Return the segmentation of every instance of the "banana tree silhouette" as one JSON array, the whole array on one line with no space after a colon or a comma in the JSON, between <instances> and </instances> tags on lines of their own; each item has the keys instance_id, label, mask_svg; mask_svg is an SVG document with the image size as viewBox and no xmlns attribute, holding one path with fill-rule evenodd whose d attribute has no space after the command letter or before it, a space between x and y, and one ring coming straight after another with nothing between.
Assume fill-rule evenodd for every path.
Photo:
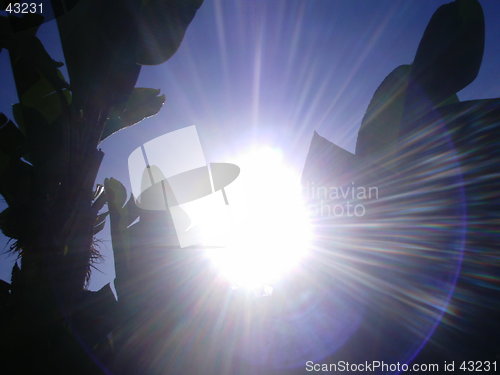
<instances>
[{"instance_id":1,"label":"banana tree silhouette","mask_svg":"<svg viewBox=\"0 0 500 375\"><path fill-rule=\"evenodd\" d=\"M411 64L398 66L387 76L376 90L363 118L357 140L355 155L347 152L315 133L312 140L303 175L304 182L318 186L334 186L348 184L352 181L362 185L379 187L383 201L374 204L370 225L361 230L344 230L344 236L359 247L366 246L376 238L376 247L398 251L412 246L412 239L424 240L430 236L429 227L433 223L441 229L441 236L455 235L462 226L465 230L465 248L461 273L451 305L456 314L447 317L448 325L441 325L436 334L436 345L427 350L423 362L431 358L442 360L436 352L449 359L492 358L498 353L500 328L495 317L499 308L498 295L493 285L482 282L481 277L498 278L499 261L498 228L500 213L498 166L500 159L498 143L500 132L500 98L460 102L456 94L476 78L482 61L484 46L484 23L482 7L477 0L457 0L439 7L429 22ZM407 272L391 282L402 283L412 275L417 260L413 259L408 265ZM436 253L452 247L435 238L428 245L428 250L435 249ZM470 332L459 337L453 330L452 325L469 327ZM461 256L451 252L446 256L460 268ZM389 279L388 271L381 269L379 279ZM391 316L392 312L384 311L381 320ZM464 209L460 210L462 195L464 193ZM435 259L427 268L436 266ZM451 204L442 204L449 199Z\"/></svg>"},{"instance_id":2,"label":"banana tree silhouette","mask_svg":"<svg viewBox=\"0 0 500 375\"><path fill-rule=\"evenodd\" d=\"M142 65L163 63L173 55L182 41L185 31L203 0L128 0L117 2L94 0L55 0L50 3L57 22L69 78L69 84L58 69L64 64L52 60L35 33L44 20L41 15L0 16L0 51L8 51L19 100L13 107L14 120L0 113L0 192L8 206L0 215L0 229L11 241L11 249L20 253L21 267L13 266L11 286L2 284L3 315L2 323L7 333L2 352L19 373L30 373L38 368L54 373L95 373L83 362L74 359L86 357L68 334L76 323L91 326L85 307L110 291L106 288L96 294L84 291L92 263L100 255L94 244L94 235L102 229L107 213L100 213L106 201L103 186L95 186L95 179L104 154L98 147L100 142L111 134L158 112L166 99L156 89L134 87ZM21 360L28 352L33 361ZM100 342L89 342L90 348Z\"/></svg>"}]
</instances>

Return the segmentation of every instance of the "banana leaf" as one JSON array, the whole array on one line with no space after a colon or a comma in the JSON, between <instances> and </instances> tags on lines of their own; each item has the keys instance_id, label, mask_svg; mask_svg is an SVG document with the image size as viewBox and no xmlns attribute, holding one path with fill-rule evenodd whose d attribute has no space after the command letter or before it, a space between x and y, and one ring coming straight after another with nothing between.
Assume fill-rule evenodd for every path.
<instances>
[{"instance_id":1,"label":"banana leaf","mask_svg":"<svg viewBox=\"0 0 500 375\"><path fill-rule=\"evenodd\" d=\"M437 105L465 87L475 79L479 71L484 51L484 16L481 6L477 0L457 0L451 3L441 6L433 15L426 29L419 45L412 65L411 78L411 90L408 105L414 107L419 98L426 96L428 101L433 105Z\"/></svg>"},{"instance_id":2,"label":"banana leaf","mask_svg":"<svg viewBox=\"0 0 500 375\"><path fill-rule=\"evenodd\" d=\"M363 118L356 145L356 155L363 158L368 157L373 157L384 153L386 154L395 151L399 136L399 129L403 114L409 75L411 67L408 65L401 65L392 71L384 80L376 90Z\"/></svg>"},{"instance_id":3,"label":"banana leaf","mask_svg":"<svg viewBox=\"0 0 500 375\"><path fill-rule=\"evenodd\" d=\"M135 88L131 93L126 103L113 109L105 124L101 140L103 140L113 133L137 123L148 117L152 116L158 113L165 101L165 95L159 95L160 90L148 88Z\"/></svg>"}]
</instances>

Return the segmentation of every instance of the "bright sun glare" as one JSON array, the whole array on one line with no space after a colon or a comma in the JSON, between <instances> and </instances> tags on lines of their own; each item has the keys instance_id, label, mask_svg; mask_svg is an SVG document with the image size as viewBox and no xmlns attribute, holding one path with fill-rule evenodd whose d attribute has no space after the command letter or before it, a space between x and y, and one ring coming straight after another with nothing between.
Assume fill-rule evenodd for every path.
<instances>
[{"instance_id":1,"label":"bright sun glare","mask_svg":"<svg viewBox=\"0 0 500 375\"><path fill-rule=\"evenodd\" d=\"M227 189L230 211L229 229L226 233L227 239L227 247L209 250L209 255L217 268L235 287L256 288L273 285L279 278L296 267L309 250L311 233L307 212L302 200L300 178L299 174L286 166L279 151L269 148L257 148L234 161L241 169L240 176Z\"/></svg>"}]
</instances>

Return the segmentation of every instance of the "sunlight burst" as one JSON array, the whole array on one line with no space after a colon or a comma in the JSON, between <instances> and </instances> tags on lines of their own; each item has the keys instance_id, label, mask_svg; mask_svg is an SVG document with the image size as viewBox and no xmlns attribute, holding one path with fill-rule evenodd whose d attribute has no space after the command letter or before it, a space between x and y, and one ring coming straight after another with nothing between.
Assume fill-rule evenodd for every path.
<instances>
[{"instance_id":1,"label":"sunlight burst","mask_svg":"<svg viewBox=\"0 0 500 375\"><path fill-rule=\"evenodd\" d=\"M302 200L300 178L299 174L286 166L279 151L269 148L260 148L252 150L234 161L241 169L241 175L227 191L230 204L230 229L227 233L227 247L209 250L208 254L220 272L236 287L255 288L270 286L288 272L294 269L308 252L311 236L311 232L306 208Z\"/></svg>"}]
</instances>

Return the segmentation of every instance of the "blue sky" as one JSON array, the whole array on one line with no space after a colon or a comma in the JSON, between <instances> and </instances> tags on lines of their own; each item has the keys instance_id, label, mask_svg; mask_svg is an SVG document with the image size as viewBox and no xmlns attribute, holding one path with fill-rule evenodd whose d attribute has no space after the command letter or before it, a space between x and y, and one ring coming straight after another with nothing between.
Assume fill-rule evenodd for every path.
<instances>
[{"instance_id":1,"label":"blue sky","mask_svg":"<svg viewBox=\"0 0 500 375\"><path fill-rule=\"evenodd\" d=\"M360 122L373 92L388 73L397 66L411 62L427 22L438 6L449 1L422 0L206 0L192 23L180 48L173 58L161 65L143 67L137 86L159 88L167 97L166 104L159 114L134 127L113 135L101 145L106 155L96 182L102 182L105 177L117 177L128 187L127 158L131 151L142 143L166 132L193 124L197 126L207 157L210 161L225 161L253 145L262 144L281 149L287 161L299 171L302 167L313 130L353 152ZM486 44L482 67L477 79L459 94L460 100L499 97L498 68L500 64L500 1L482 0L486 24ZM11 107L17 100L6 52L0 52L0 111L10 115ZM106 260L97 267L103 272L94 272L89 288L95 289L112 280L114 276L109 238L105 230L101 245ZM39 35L53 59L63 61L56 28L53 21L42 26ZM0 278L9 280L13 257L3 256L0 265ZM2 250L5 240L2 236L0 243Z\"/></svg>"}]
</instances>

